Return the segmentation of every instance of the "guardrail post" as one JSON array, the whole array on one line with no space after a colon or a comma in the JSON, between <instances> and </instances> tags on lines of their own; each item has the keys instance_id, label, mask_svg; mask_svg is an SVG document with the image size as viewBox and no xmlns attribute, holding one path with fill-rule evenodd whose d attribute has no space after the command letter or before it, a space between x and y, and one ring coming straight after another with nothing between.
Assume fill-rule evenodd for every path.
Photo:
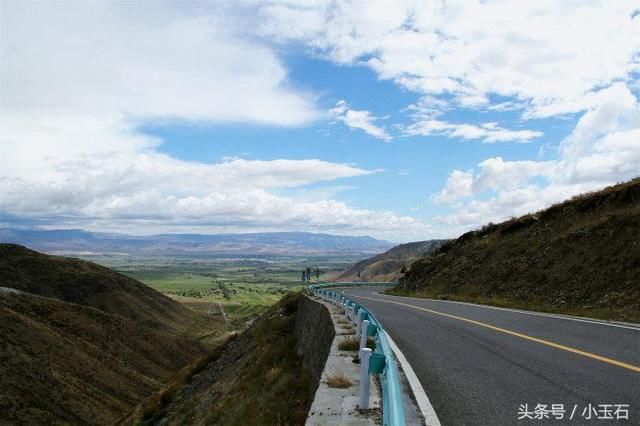
<instances>
[{"instance_id":1,"label":"guardrail post","mask_svg":"<svg viewBox=\"0 0 640 426\"><path fill-rule=\"evenodd\" d=\"M366 347L366 345L368 337L368 329L370 322L369 320L363 320L362 323L360 339L360 343L359 347L360 351L364 348Z\"/></svg>"},{"instance_id":2,"label":"guardrail post","mask_svg":"<svg viewBox=\"0 0 640 426\"><path fill-rule=\"evenodd\" d=\"M356 311L355 316L356 331L356 335L360 335L361 320L360 316L362 311L359 307Z\"/></svg>"},{"instance_id":3,"label":"guardrail post","mask_svg":"<svg viewBox=\"0 0 640 426\"><path fill-rule=\"evenodd\" d=\"M364 320L369 318L368 310L367 312L366 309L361 309L358 316L358 326L356 330L356 335L360 336L362 334L363 330L363 322Z\"/></svg>"},{"instance_id":4,"label":"guardrail post","mask_svg":"<svg viewBox=\"0 0 640 426\"><path fill-rule=\"evenodd\" d=\"M360 370L360 401L359 408L362 410L369 409L370 384L369 371L369 359L372 352L370 348L364 348L359 351L361 369Z\"/></svg>"}]
</instances>

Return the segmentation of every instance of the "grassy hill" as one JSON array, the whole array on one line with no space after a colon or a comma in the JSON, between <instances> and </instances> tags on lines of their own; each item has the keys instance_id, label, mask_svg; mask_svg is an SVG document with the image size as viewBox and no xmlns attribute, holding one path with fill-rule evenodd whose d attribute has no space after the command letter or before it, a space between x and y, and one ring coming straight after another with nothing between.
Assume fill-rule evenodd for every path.
<instances>
[{"instance_id":1,"label":"grassy hill","mask_svg":"<svg viewBox=\"0 0 640 426\"><path fill-rule=\"evenodd\" d=\"M94 263L77 259L43 254L15 244L0 244L0 281L3 286L42 296L93 307L110 314L118 315L148 326L179 331L187 329L197 318L194 312L147 286L131 278Z\"/></svg>"},{"instance_id":2,"label":"grassy hill","mask_svg":"<svg viewBox=\"0 0 640 426\"><path fill-rule=\"evenodd\" d=\"M262 315L249 329L230 339L203 363L197 366L189 377L185 377L142 403L122 424L165 425L208 424L241 425L304 425L311 401L309 392L310 374L303 366L296 352L295 321L300 293L288 295Z\"/></svg>"},{"instance_id":3,"label":"grassy hill","mask_svg":"<svg viewBox=\"0 0 640 426\"><path fill-rule=\"evenodd\" d=\"M408 267L415 260L431 252L441 246L447 240L429 240L402 244L398 245L383 253L356 263L336 276L333 281L353 282L357 281L364 282L368 281L375 282L390 282L397 281L401 276L401 270L403 266Z\"/></svg>"},{"instance_id":4,"label":"grassy hill","mask_svg":"<svg viewBox=\"0 0 640 426\"><path fill-rule=\"evenodd\" d=\"M398 294L428 297L437 297L525 308L640 322L640 178L595 192L582 195L542 211L498 224L490 224L477 231L470 232L444 245L437 251L413 263L408 274L392 292Z\"/></svg>"},{"instance_id":5,"label":"grassy hill","mask_svg":"<svg viewBox=\"0 0 640 426\"><path fill-rule=\"evenodd\" d=\"M198 356L205 355L205 348L193 339L166 333L137 324L133 321L84 306L41 297L3 292L0 296L0 309L2 313L0 324L0 376L2 377L0 423L11 422L30 424L47 424L65 422L81 424L109 424L133 408L135 404L159 388L172 377L175 372Z\"/></svg>"},{"instance_id":6,"label":"grassy hill","mask_svg":"<svg viewBox=\"0 0 640 426\"><path fill-rule=\"evenodd\" d=\"M183 367L206 355L208 350L194 334L206 324L213 329L222 327L136 281L89 262L44 255L16 245L0 245L0 375L0 424L112 424L128 413L142 400L162 387Z\"/></svg>"}]
</instances>

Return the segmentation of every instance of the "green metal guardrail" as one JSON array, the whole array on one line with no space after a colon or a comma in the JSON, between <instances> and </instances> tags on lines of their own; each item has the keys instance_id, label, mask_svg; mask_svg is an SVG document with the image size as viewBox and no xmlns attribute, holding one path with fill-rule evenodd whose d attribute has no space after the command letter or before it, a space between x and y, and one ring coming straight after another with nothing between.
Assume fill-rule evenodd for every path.
<instances>
[{"instance_id":1,"label":"green metal guardrail","mask_svg":"<svg viewBox=\"0 0 640 426\"><path fill-rule=\"evenodd\" d=\"M383 426L404 426L405 422L401 388L397 370L395 364L395 359L388 340L387 334L381 324L369 310L342 293L329 289L333 287L348 287L382 285L387 283L324 283L308 286L309 291L334 301L347 307L359 316L359 321L369 320L369 328L363 332L375 338L375 350L369 360L369 374L380 375L382 391Z\"/></svg>"}]
</instances>

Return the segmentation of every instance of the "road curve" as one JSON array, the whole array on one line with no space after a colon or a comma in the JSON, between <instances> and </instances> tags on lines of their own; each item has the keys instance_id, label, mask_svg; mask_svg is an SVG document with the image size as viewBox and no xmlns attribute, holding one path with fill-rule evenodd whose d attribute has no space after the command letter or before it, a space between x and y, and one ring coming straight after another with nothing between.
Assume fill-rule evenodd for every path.
<instances>
[{"instance_id":1,"label":"road curve","mask_svg":"<svg viewBox=\"0 0 640 426\"><path fill-rule=\"evenodd\" d=\"M556 316L445 301L399 297L380 294L377 288L344 289L350 297L368 308L382 323L411 365L429 397L442 424L446 425L581 424L640 424L640 326L580 320ZM623 417L617 421L608 420L609 417ZM539 404L547 406L536 411L535 407ZM623 420L626 410L629 420Z\"/></svg>"}]
</instances>

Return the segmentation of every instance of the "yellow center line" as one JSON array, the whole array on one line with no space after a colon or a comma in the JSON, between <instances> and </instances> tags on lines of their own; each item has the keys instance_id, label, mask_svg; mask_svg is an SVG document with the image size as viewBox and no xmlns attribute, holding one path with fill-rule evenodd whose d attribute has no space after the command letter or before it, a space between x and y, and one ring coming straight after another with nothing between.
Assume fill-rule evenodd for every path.
<instances>
[{"instance_id":1,"label":"yellow center line","mask_svg":"<svg viewBox=\"0 0 640 426\"><path fill-rule=\"evenodd\" d=\"M389 300L365 297L366 296L353 295L354 297L392 304L400 305L420 310L434 314L462 321L473 324L503 333L559 349L620 367L639 373L640 373L640 366L633 365L592 353L531 336L478 321L425 308L405 303Z\"/></svg>"}]
</instances>

